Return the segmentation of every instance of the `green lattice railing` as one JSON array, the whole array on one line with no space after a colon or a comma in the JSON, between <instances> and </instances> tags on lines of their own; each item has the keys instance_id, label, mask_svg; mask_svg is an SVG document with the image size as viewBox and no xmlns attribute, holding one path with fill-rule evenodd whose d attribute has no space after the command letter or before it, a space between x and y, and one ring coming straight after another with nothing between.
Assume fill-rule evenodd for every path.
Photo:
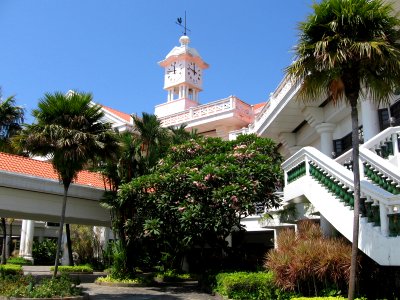
<instances>
[{"instance_id":1,"label":"green lattice railing","mask_svg":"<svg viewBox=\"0 0 400 300\"><path fill-rule=\"evenodd\" d=\"M400 190L398 186L397 188L397 183L382 176L384 175L378 172L378 171L373 169L373 167L366 162L363 163L364 167L364 175L374 183L376 184L383 189L395 195L400 194Z\"/></svg>"},{"instance_id":2,"label":"green lattice railing","mask_svg":"<svg viewBox=\"0 0 400 300\"><path fill-rule=\"evenodd\" d=\"M287 182L290 183L305 175L306 175L306 166L305 162L302 162L296 166L289 171L287 173Z\"/></svg>"}]
</instances>

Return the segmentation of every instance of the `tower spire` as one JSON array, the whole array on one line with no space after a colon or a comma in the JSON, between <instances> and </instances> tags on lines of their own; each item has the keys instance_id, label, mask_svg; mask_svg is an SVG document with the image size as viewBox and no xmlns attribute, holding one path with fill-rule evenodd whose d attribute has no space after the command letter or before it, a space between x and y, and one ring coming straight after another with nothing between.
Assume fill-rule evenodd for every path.
<instances>
[{"instance_id":1,"label":"tower spire","mask_svg":"<svg viewBox=\"0 0 400 300\"><path fill-rule=\"evenodd\" d=\"M185 36L187 36L187 31L191 31L188 27L187 29L186 20L187 22L186 13L186 9L184 15L184 20L182 20L182 17L178 17L176 23L176 24L180 26L184 29L183 34Z\"/></svg>"}]
</instances>

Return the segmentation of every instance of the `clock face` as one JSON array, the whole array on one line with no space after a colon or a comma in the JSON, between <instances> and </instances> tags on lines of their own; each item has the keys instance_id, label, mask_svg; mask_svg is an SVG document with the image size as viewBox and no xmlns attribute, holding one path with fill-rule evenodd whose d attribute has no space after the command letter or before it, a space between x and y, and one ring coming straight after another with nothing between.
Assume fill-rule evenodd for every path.
<instances>
[{"instance_id":1,"label":"clock face","mask_svg":"<svg viewBox=\"0 0 400 300\"><path fill-rule=\"evenodd\" d=\"M169 83L174 83L178 81L182 76L184 71L184 66L183 62L175 61L176 62L172 62L165 70L165 74L166 82Z\"/></svg>"},{"instance_id":2,"label":"clock face","mask_svg":"<svg viewBox=\"0 0 400 300\"><path fill-rule=\"evenodd\" d=\"M198 67L194 62L190 62L187 67L186 73L187 71L187 77L189 81L190 82L196 85L200 84L201 80L202 72L201 68Z\"/></svg>"}]
</instances>

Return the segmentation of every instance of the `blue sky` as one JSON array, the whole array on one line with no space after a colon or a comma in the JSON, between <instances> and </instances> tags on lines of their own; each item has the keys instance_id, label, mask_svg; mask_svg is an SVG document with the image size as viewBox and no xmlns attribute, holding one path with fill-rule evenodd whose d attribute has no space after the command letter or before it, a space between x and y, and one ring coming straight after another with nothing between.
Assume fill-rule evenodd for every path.
<instances>
[{"instance_id":1,"label":"blue sky","mask_svg":"<svg viewBox=\"0 0 400 300\"><path fill-rule=\"evenodd\" d=\"M45 92L66 92L71 89L92 93L96 102L129 113L154 112L154 106L166 102L167 95L163 88L163 70L158 64L174 46L178 46L182 29L175 24L176 17L183 17L186 9L187 15L188 34L191 39L190 46L196 48L202 57L211 66L203 74L203 91L200 96L200 102L205 103L234 95L251 104L266 101L282 79L284 68L292 61L293 55L291 50L297 39L297 24L311 12L312 0L289 0L283 1L267 0L62 0L0 0L0 82L3 98L14 94L19 105L25 106L27 117ZM27 121L31 122L32 118L28 116Z\"/></svg>"}]
</instances>

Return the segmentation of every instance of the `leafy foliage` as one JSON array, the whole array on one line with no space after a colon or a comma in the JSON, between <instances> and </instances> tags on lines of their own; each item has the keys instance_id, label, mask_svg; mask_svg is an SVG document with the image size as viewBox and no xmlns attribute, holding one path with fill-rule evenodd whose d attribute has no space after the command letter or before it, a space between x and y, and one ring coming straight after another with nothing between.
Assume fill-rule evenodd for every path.
<instances>
[{"instance_id":1,"label":"leafy foliage","mask_svg":"<svg viewBox=\"0 0 400 300\"><path fill-rule=\"evenodd\" d=\"M117 198L117 191L122 184L127 183L138 177L152 172L158 161L161 157L165 155L170 144L187 140L196 134L186 132L184 126L177 128L163 128L159 119L154 115L143 113L142 117L132 116L134 121L135 129L131 131L118 134L120 149L118 156L107 160L100 167L101 171L109 184L110 191L105 194L102 204L111 210L112 219L114 232L120 241L125 253L131 253L135 251L136 255L125 255L126 260L124 268L118 270L121 276L121 272L134 273L135 260L148 261L149 256L143 253L139 258L139 253L135 250L136 245L132 244L128 236L125 231L126 207L120 203ZM132 276L132 274L125 274L124 276Z\"/></svg>"},{"instance_id":2,"label":"leafy foliage","mask_svg":"<svg viewBox=\"0 0 400 300\"><path fill-rule=\"evenodd\" d=\"M7 259L7 263L9 264L20 265L32 265L32 261L25 259L21 257L11 257Z\"/></svg>"},{"instance_id":3,"label":"leafy foliage","mask_svg":"<svg viewBox=\"0 0 400 300\"><path fill-rule=\"evenodd\" d=\"M300 23L300 39L295 48L296 61L290 66L286 70L290 77L302 84L300 94L305 99L315 99L326 93L336 101L340 100L357 101L360 93L366 92L371 94L372 98L378 102L388 102L391 94L400 83L400 53L399 30L400 20L395 14L390 4L385 4L379 0L325 0L313 4L314 11L305 22ZM365 86L365 91L361 90L361 86Z\"/></svg>"},{"instance_id":4,"label":"leafy foliage","mask_svg":"<svg viewBox=\"0 0 400 300\"><path fill-rule=\"evenodd\" d=\"M158 281L169 282L180 282L188 280L193 280L193 276L191 274L185 273L181 273L174 270L169 270L162 272L158 272L155 277L155 279Z\"/></svg>"},{"instance_id":5,"label":"leafy foliage","mask_svg":"<svg viewBox=\"0 0 400 300\"><path fill-rule=\"evenodd\" d=\"M280 157L275 148L275 144L270 140L251 135L239 137L236 141L223 141L217 138L207 138L189 141L181 145L171 147L167 156L161 160L153 173L148 175L139 177L121 187L118 193L117 205L123 213L121 222L124 226L124 234L129 241L136 245L151 244L155 254L159 253L164 269L180 269L182 254L193 245L226 247L225 239L234 228L241 229L240 219L255 212L255 204L263 204L269 208L278 206L279 201L274 193L281 180Z\"/></svg>"},{"instance_id":6,"label":"leafy foliage","mask_svg":"<svg viewBox=\"0 0 400 300\"><path fill-rule=\"evenodd\" d=\"M270 251L267 255L265 266L274 272L276 285L285 290L294 291L303 295L321 295L328 290L344 291L349 278L351 252L351 248L345 241L338 239L329 239L322 236L319 226L310 221L305 221L299 224L297 236L293 230L284 230L278 236L278 248Z\"/></svg>"},{"instance_id":7,"label":"leafy foliage","mask_svg":"<svg viewBox=\"0 0 400 300\"><path fill-rule=\"evenodd\" d=\"M245 300L252 299L256 300L283 299L290 299L291 294L289 293L282 292L274 285L274 277L272 272L260 272L256 273L238 272L233 273L219 273L216 277L216 287L213 289L218 293L231 299Z\"/></svg>"},{"instance_id":8,"label":"leafy foliage","mask_svg":"<svg viewBox=\"0 0 400 300\"><path fill-rule=\"evenodd\" d=\"M35 240L33 243L32 248L32 254L35 264L40 265L50 265L54 263L54 259L56 255L57 247L57 243L55 240L47 238L40 242Z\"/></svg>"},{"instance_id":9,"label":"leafy foliage","mask_svg":"<svg viewBox=\"0 0 400 300\"><path fill-rule=\"evenodd\" d=\"M143 282L144 281L140 278L134 278L126 279L128 278L123 279L119 278L116 278L111 275L109 275L105 277L98 277L95 282L115 283L132 284L142 284Z\"/></svg>"},{"instance_id":10,"label":"leafy foliage","mask_svg":"<svg viewBox=\"0 0 400 300\"><path fill-rule=\"evenodd\" d=\"M91 266L87 265L78 265L74 266L59 266L59 271L62 273L93 273L93 269ZM51 267L50 270L54 271L54 267Z\"/></svg>"},{"instance_id":11,"label":"leafy foliage","mask_svg":"<svg viewBox=\"0 0 400 300\"><path fill-rule=\"evenodd\" d=\"M15 275L22 274L22 269L21 265L10 264L6 264L4 265L0 265L0 274L1 276L10 275Z\"/></svg>"},{"instance_id":12,"label":"leafy foliage","mask_svg":"<svg viewBox=\"0 0 400 300\"><path fill-rule=\"evenodd\" d=\"M37 284L34 277L30 276L10 276L0 279L0 295L9 297L30 298L46 298L61 297L78 296L82 294L82 289L77 286L77 282L74 282L71 278L66 275L54 278L43 278Z\"/></svg>"},{"instance_id":13,"label":"leafy foliage","mask_svg":"<svg viewBox=\"0 0 400 300\"><path fill-rule=\"evenodd\" d=\"M99 239L94 230L93 226L80 225L76 224L71 224L71 239L73 242L72 246L72 250L74 255L74 263L77 265L89 264L96 268L103 269L103 250Z\"/></svg>"},{"instance_id":14,"label":"leafy foliage","mask_svg":"<svg viewBox=\"0 0 400 300\"><path fill-rule=\"evenodd\" d=\"M115 136L109 123L101 122L104 115L100 106L93 103L91 94L73 92L66 95L58 92L52 94L47 93L40 101L37 109L32 111L35 118L35 123L26 126L20 135L16 137L15 142L20 148L34 155L50 156L53 167L59 176L64 186L64 194L60 222L59 232L55 262L54 278L57 274L58 260L61 249L61 242L63 230L68 192L71 183L90 161L95 162L114 155L118 147Z\"/></svg>"},{"instance_id":15,"label":"leafy foliage","mask_svg":"<svg viewBox=\"0 0 400 300\"><path fill-rule=\"evenodd\" d=\"M2 101L0 98L0 151L5 152L13 153L17 152L10 142L10 138L16 134L22 129L21 126L24 121L24 109L20 106L15 106L15 99L13 95Z\"/></svg>"}]
</instances>

